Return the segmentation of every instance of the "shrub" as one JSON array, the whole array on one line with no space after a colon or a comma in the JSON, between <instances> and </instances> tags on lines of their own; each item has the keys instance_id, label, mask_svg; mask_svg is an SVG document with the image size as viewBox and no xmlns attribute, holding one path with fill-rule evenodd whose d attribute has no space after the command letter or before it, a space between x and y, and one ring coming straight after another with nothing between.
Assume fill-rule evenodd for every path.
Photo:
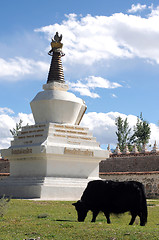
<instances>
[{"instance_id":1,"label":"shrub","mask_svg":"<svg viewBox=\"0 0 159 240\"><path fill-rule=\"evenodd\" d=\"M8 203L9 203L11 198L9 197L5 197L5 195L3 195L1 199L0 197L0 217L4 217L3 216L5 213L8 207Z\"/></svg>"}]
</instances>

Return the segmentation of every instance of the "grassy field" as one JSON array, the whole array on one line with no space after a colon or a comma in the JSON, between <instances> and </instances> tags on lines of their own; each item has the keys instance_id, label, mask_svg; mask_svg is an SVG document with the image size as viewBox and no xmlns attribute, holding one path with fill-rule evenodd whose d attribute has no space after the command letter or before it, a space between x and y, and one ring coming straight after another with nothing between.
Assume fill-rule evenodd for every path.
<instances>
[{"instance_id":1,"label":"grassy field","mask_svg":"<svg viewBox=\"0 0 159 240\"><path fill-rule=\"evenodd\" d=\"M128 225L131 216L127 213L123 215L117 216L112 215L111 218L112 224L107 225L104 215L100 212L95 223L91 223L91 213L88 214L84 223L77 222L77 216L74 207L72 206L72 202L48 201L40 201L18 200L11 200L8 205L5 213L3 217L0 217L0 240L20 240L32 238L40 238L40 240L54 239L59 240L63 240L79 239L83 240L87 239L92 240L107 240L105 239L116 240L120 239L129 240L140 240L148 239L159 240L159 200L148 200L148 224L144 227L139 226L139 219L137 218L135 223L132 227Z\"/></svg>"}]
</instances>

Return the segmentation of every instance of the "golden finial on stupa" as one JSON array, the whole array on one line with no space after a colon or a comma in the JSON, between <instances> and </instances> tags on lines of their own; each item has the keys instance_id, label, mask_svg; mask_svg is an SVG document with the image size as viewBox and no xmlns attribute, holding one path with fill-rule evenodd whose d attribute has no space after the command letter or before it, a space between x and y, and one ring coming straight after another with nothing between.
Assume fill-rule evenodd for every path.
<instances>
[{"instance_id":1,"label":"golden finial on stupa","mask_svg":"<svg viewBox=\"0 0 159 240\"><path fill-rule=\"evenodd\" d=\"M47 53L52 56L53 52L61 52L62 54L62 50L63 44L61 43L62 37L62 33L59 37L59 35L57 31L55 35L53 40L53 37L51 43L51 47L52 49Z\"/></svg>"}]
</instances>

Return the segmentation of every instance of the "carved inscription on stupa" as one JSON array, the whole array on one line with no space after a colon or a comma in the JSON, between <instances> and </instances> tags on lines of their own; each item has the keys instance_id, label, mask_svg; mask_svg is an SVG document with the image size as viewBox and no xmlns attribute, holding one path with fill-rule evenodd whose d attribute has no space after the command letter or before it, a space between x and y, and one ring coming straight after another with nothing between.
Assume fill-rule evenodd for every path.
<instances>
[{"instance_id":1,"label":"carved inscription on stupa","mask_svg":"<svg viewBox=\"0 0 159 240\"><path fill-rule=\"evenodd\" d=\"M84 150L73 148L72 149L70 148L65 147L64 152L64 154L78 155L93 156L94 156L94 155L93 151L87 150L88 149Z\"/></svg>"}]
</instances>

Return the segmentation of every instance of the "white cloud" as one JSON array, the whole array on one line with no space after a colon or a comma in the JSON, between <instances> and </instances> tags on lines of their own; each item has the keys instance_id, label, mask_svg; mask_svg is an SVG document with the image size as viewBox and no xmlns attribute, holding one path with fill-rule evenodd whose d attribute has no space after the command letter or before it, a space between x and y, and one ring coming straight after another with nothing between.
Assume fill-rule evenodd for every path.
<instances>
[{"instance_id":1,"label":"white cloud","mask_svg":"<svg viewBox=\"0 0 159 240\"><path fill-rule=\"evenodd\" d=\"M153 3L149 8L152 10L150 14L148 15L151 17L158 17L159 15L159 7L158 5L155 9L153 6Z\"/></svg>"},{"instance_id":2,"label":"white cloud","mask_svg":"<svg viewBox=\"0 0 159 240\"><path fill-rule=\"evenodd\" d=\"M136 57L145 59L149 63L159 63L159 50L158 46L159 30L159 25L157 24L159 21L159 7L155 8L152 5L148 7L151 13L148 16L144 17L121 13L116 13L110 16L95 16L87 15L83 17L73 14L66 15L66 18L59 25L58 23L40 28L35 30L35 32L40 32L45 33L50 43L50 40L54 35L56 31L63 34L63 40L64 46L63 50L66 54L63 60L65 69L70 69L68 65L72 67L73 64L77 68L77 64L83 66L82 71L86 73L85 65L92 70L97 62L103 66L109 66L108 60L115 59L135 58ZM0 79L6 79L10 81L19 80L29 75L35 76L41 79L44 75L42 74L47 74L49 67L49 63L42 61L37 61L33 58L25 58L20 56L8 59L0 58ZM146 5L136 4L138 5L132 5L131 11L144 9ZM92 95L95 99L99 94L94 94L88 88L82 90L87 91L87 95ZM39 57L39 51L41 52L45 48L38 45L39 49L36 48L36 52ZM37 41L37 36L32 40ZM77 90L83 92L80 88ZM40 57L44 59L44 55ZM46 44L42 43L42 46Z\"/></svg>"},{"instance_id":3,"label":"white cloud","mask_svg":"<svg viewBox=\"0 0 159 240\"><path fill-rule=\"evenodd\" d=\"M7 79L12 81L15 80L19 79L26 75L32 75L38 74L39 76L39 73L46 72L48 71L49 64L46 63L41 61L37 61L20 57L17 57L7 60L0 58L0 77L1 79L5 77L7 77Z\"/></svg>"},{"instance_id":4,"label":"white cloud","mask_svg":"<svg viewBox=\"0 0 159 240\"><path fill-rule=\"evenodd\" d=\"M94 112L90 112L86 114L85 114L82 120L82 123L80 123L84 126L89 126L89 128L93 133L93 134L97 139L98 142L100 142L100 144L110 144L114 146L114 148L117 142L116 133L115 135L116 130L115 119L120 116L125 119L127 117L128 117L128 119L130 127L132 127L136 122L136 117L131 115L127 116L124 114L122 114L118 112L98 113Z\"/></svg>"},{"instance_id":5,"label":"white cloud","mask_svg":"<svg viewBox=\"0 0 159 240\"><path fill-rule=\"evenodd\" d=\"M91 92L91 89L100 88L108 89L112 89L117 88L122 86L116 82L111 82L108 80L101 77L91 76L90 76L84 79L79 80L75 83L70 82L69 84L70 86L70 90L78 92L82 95L91 97L92 98L98 98L100 97L97 93Z\"/></svg>"},{"instance_id":6,"label":"white cloud","mask_svg":"<svg viewBox=\"0 0 159 240\"><path fill-rule=\"evenodd\" d=\"M82 120L81 125L87 127L89 127L89 130L93 132L93 136L95 136L100 144L103 145L111 144L111 146L115 147L117 142L116 133L115 135L116 130L115 119L120 116L124 119L127 117L128 119L129 125L133 130L133 126L136 124L137 118L137 117L133 115L128 115L122 114L118 112L98 113L94 112L90 112L86 114L85 114ZM31 114L20 113L16 116L12 116L5 114L0 114L0 149L4 148L8 148L10 145L10 141L12 140L12 136L9 129L13 129L19 121L20 119L23 121L22 125L24 126L28 124L30 125L34 124L33 115ZM151 136L149 144L150 143L153 147L153 145L156 139L158 145L159 143L159 127L152 123L150 124L151 130Z\"/></svg>"},{"instance_id":7,"label":"white cloud","mask_svg":"<svg viewBox=\"0 0 159 240\"><path fill-rule=\"evenodd\" d=\"M115 148L117 142L117 138L115 133L117 129L116 130L115 119L120 116L124 119L127 118L128 118L129 125L132 130L133 130L133 126L136 125L137 119L137 117L133 115L128 115L122 114L118 112L98 113L94 112L90 112L86 114L85 114L82 120L82 125L89 128L93 133L93 134L97 139L98 143L99 141L101 145L105 145L110 144ZM159 144L159 127L154 124L151 123L150 125L151 129L151 135L149 143L153 146L156 139L158 146Z\"/></svg>"},{"instance_id":8,"label":"white cloud","mask_svg":"<svg viewBox=\"0 0 159 240\"><path fill-rule=\"evenodd\" d=\"M151 135L150 142L149 143L153 146L155 141L157 141L158 146L159 144L159 127L152 123L150 123L151 131Z\"/></svg>"},{"instance_id":9,"label":"white cloud","mask_svg":"<svg viewBox=\"0 0 159 240\"><path fill-rule=\"evenodd\" d=\"M159 63L159 50L158 46L159 30L159 26L157 23L159 20L158 7L156 10L150 9L152 12L152 14L144 18L140 16L131 15L131 14L116 13L110 16L94 16L88 15L84 17L78 16L75 14L69 14L65 20L60 24L48 25L34 31L38 32L44 32L48 37L49 42L52 36L53 37L56 31L63 34L63 38L64 48L63 50L66 54L64 61L70 64L75 63L90 65L99 61L102 61L114 58L132 58L136 57L153 60L157 63ZM138 5L138 9L145 8L145 5Z\"/></svg>"},{"instance_id":10,"label":"white cloud","mask_svg":"<svg viewBox=\"0 0 159 240\"><path fill-rule=\"evenodd\" d=\"M100 98L100 96L96 93L91 92L90 90L86 85L82 84L78 81L79 82L70 84L70 90L75 91L73 92L78 92L81 94L79 95L86 96L93 98Z\"/></svg>"},{"instance_id":11,"label":"white cloud","mask_svg":"<svg viewBox=\"0 0 159 240\"><path fill-rule=\"evenodd\" d=\"M93 89L96 88L102 88L111 89L121 87L121 85L115 82L111 82L108 80L101 77L90 76L85 79L87 81L87 85L88 87Z\"/></svg>"},{"instance_id":12,"label":"white cloud","mask_svg":"<svg viewBox=\"0 0 159 240\"><path fill-rule=\"evenodd\" d=\"M10 132L10 128L11 130L16 127L16 123L19 123L20 119L23 121L22 126L29 124L29 125L34 124L34 122L32 114L28 114L20 113L16 116L11 116L6 114L8 113L3 113L5 114L0 114L0 149L4 148L8 148L10 145L10 141L12 140L12 136ZM9 114L10 113L14 112L10 109L10 110Z\"/></svg>"},{"instance_id":13,"label":"white cloud","mask_svg":"<svg viewBox=\"0 0 159 240\"><path fill-rule=\"evenodd\" d=\"M0 106L0 114L14 114L14 111L13 110L6 107L2 108Z\"/></svg>"},{"instance_id":14,"label":"white cloud","mask_svg":"<svg viewBox=\"0 0 159 240\"><path fill-rule=\"evenodd\" d=\"M118 98L117 97L115 94L112 94L110 95L114 98Z\"/></svg>"},{"instance_id":15,"label":"white cloud","mask_svg":"<svg viewBox=\"0 0 159 240\"><path fill-rule=\"evenodd\" d=\"M18 115L13 118L16 123L20 121L20 118L23 122L22 121L22 126L24 126L28 124L29 125L35 124L34 121L32 113L31 114L19 113L18 114Z\"/></svg>"},{"instance_id":16,"label":"white cloud","mask_svg":"<svg viewBox=\"0 0 159 240\"><path fill-rule=\"evenodd\" d=\"M128 10L129 13L135 13L139 11L141 11L145 9L146 9L147 6L146 5L142 5L139 3L136 5L132 4L131 9Z\"/></svg>"}]
</instances>

